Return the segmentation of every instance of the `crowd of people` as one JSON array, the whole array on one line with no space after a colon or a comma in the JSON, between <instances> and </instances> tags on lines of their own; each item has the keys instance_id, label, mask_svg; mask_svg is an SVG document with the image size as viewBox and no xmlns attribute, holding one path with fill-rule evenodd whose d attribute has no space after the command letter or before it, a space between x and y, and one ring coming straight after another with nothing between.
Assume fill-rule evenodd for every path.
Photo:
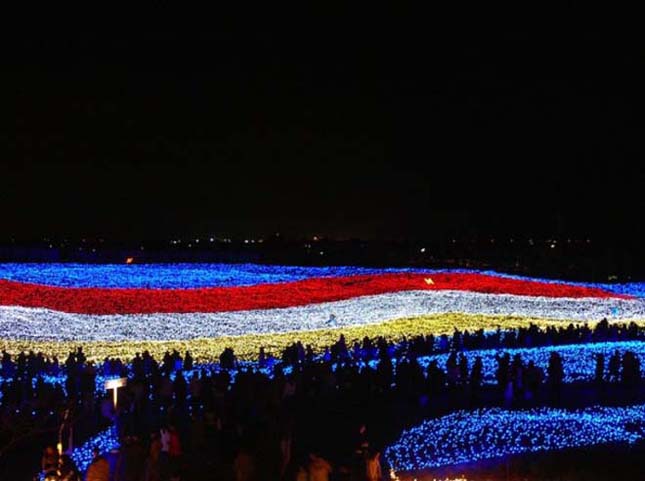
<instances>
[{"instance_id":1,"label":"crowd of people","mask_svg":"<svg viewBox=\"0 0 645 481\"><path fill-rule=\"evenodd\" d=\"M455 331L452 336L418 336L395 343L379 338L348 343L343 336L320 355L300 343L293 344L275 358L261 350L256 364L239 363L231 349L224 350L218 364L198 365L189 353L169 352L159 361L146 352L138 353L130 362L107 358L99 367L88 361L80 346L62 364L39 353L22 353L15 358L3 351L1 364L0 411L3 426L59 426L63 416L71 416L77 433L88 435L114 423L122 441L119 453L98 453L84 476L90 481L109 480L152 481L179 480L199 462L216 479L256 480L277 479L321 480L334 479L379 480L385 470L379 452L401 429L420 417L436 414L446 409L494 404L517 407L536 404L539 397L557 402L563 387L565 359L553 351L546 370L509 353L498 355L494 386L484 386L481 357L470 364L463 351L483 349L642 339L645 332L635 324L619 325L600 322L592 329L585 326L540 329L536 326L490 333ZM632 386L640 382L640 362L636 354L615 352L606 363L603 355L596 358L596 382ZM46 471L56 467L63 479L73 481L80 473L68 456L59 457L52 446L43 455L42 469ZM120 389L116 411L108 394L96 389L96 375L129 377L127 387ZM421 356L443 352L450 353L444 366L432 360L425 370L417 360ZM47 381L47 376L54 377L64 375L64 383Z\"/></svg>"}]
</instances>

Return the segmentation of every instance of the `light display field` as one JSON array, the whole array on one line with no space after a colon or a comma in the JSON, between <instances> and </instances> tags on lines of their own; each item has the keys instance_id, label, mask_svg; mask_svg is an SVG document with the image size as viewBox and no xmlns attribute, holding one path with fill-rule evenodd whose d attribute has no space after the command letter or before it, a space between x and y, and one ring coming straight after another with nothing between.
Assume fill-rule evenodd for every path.
<instances>
[{"instance_id":1,"label":"light display field","mask_svg":"<svg viewBox=\"0 0 645 481\"><path fill-rule=\"evenodd\" d=\"M0 347L11 353L32 349L60 357L82 344L90 359L101 360L107 356L129 357L145 349L159 357L168 349L189 350L198 361L208 362L216 359L225 347L232 347L240 359L251 360L257 358L260 346L276 355L286 346L298 340L311 345L318 352L336 341L342 332L348 340L382 336L394 340L417 334L451 334L455 328L462 330L513 328L533 322L541 326L572 322L596 322L604 318L613 321L645 321L644 283L613 285L570 283L512 276L492 272L406 269L370 269L350 267L311 267L206 264L93 265L69 264L0 264Z\"/></svg>"},{"instance_id":2,"label":"light display field","mask_svg":"<svg viewBox=\"0 0 645 481\"><path fill-rule=\"evenodd\" d=\"M107 356L127 359L146 349L159 360L167 350L190 351L198 364L216 361L223 349L230 346L241 360L256 361L261 346L277 357L285 347L298 340L320 353L344 334L348 342L382 336L395 342L410 336L452 334L455 329L472 331L516 328L534 323L541 327L583 323L591 325L605 318L612 322L645 322L645 284L584 284L513 276L492 272L454 270L374 269L347 267L313 268L241 264L86 265L74 264L0 264L0 348L13 354L30 349L63 358L81 344L89 360L101 361ZM526 410L485 409L473 412L458 412L425 422L402 433L399 439L384 451L384 457L395 471L414 471L528 452L547 451L609 443L633 443L642 439L645 418L642 404L623 408L595 407L574 411L545 408ZM596 354L631 351L645 364L645 342L626 341L511 349L504 350L545 369L552 350L564 356L564 382L593 381ZM98 444L105 449L118 445L114 430L109 428L73 452L74 460L84 469L91 457L91 447ZM482 361L484 384L494 383L498 349L464 352L470 366L478 356ZM434 361L445 366L449 353L438 353L417 359L422 368ZM47 382L64 382L64 378L51 378Z\"/></svg>"}]
</instances>

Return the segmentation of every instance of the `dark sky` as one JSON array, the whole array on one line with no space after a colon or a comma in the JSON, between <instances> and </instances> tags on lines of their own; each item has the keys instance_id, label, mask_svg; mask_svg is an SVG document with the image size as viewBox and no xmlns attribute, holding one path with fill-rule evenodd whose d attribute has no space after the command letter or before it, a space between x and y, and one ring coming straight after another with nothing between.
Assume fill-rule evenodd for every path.
<instances>
[{"instance_id":1,"label":"dark sky","mask_svg":"<svg viewBox=\"0 0 645 481\"><path fill-rule=\"evenodd\" d=\"M117 239L150 239L207 233L262 234L278 231L293 235L325 234L330 236L391 238L484 235L572 235L626 239L643 237L645 42L624 30L560 26L543 30L476 28L440 28L422 23L371 23L330 25L324 22L285 30L265 28L222 32L188 24L135 31L103 31L26 33L13 39L0 82L1 237L96 236Z\"/></svg>"}]
</instances>

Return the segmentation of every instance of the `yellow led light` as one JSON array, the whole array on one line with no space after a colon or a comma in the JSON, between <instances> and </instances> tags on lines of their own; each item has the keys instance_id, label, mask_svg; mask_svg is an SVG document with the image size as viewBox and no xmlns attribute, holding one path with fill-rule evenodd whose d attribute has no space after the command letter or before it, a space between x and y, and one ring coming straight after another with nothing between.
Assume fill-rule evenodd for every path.
<instances>
[{"instance_id":1,"label":"yellow led light","mask_svg":"<svg viewBox=\"0 0 645 481\"><path fill-rule=\"evenodd\" d=\"M166 351L175 349L182 353L189 350L196 362L209 362L218 360L225 347L231 347L240 360L256 360L261 346L268 352L278 357L285 348L295 342L301 341L304 346L311 345L315 353L320 353L337 341L340 335L344 334L348 345L356 340L361 341L365 337L373 339L381 336L392 341L397 341L414 336L452 334L455 329L472 332L478 330L513 329L527 326L532 323L541 328L552 327L566 327L569 323L580 326L583 322L575 321L524 317L450 313L397 319L374 324L272 334L255 334L231 337L203 338L187 340L141 341L37 341L0 339L0 348L13 355L30 350L42 352L46 356L57 356L60 361L64 360L71 351L82 345L88 360L101 361L107 357L119 357L124 360L129 360L138 352L149 351L157 360L161 359ZM634 320L639 326L645 326L645 319ZM592 327L597 323L589 321L588 326Z\"/></svg>"}]
</instances>

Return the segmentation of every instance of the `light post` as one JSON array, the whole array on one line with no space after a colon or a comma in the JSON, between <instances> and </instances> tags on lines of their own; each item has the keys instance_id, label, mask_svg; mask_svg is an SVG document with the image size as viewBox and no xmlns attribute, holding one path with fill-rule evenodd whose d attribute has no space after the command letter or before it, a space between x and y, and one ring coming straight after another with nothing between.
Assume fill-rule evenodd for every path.
<instances>
[{"instance_id":1,"label":"light post","mask_svg":"<svg viewBox=\"0 0 645 481\"><path fill-rule=\"evenodd\" d=\"M116 379L112 379L105 381L105 390L113 390L113 402L115 413L117 408L118 402L118 388L126 386L127 382L127 378L118 378Z\"/></svg>"}]
</instances>

